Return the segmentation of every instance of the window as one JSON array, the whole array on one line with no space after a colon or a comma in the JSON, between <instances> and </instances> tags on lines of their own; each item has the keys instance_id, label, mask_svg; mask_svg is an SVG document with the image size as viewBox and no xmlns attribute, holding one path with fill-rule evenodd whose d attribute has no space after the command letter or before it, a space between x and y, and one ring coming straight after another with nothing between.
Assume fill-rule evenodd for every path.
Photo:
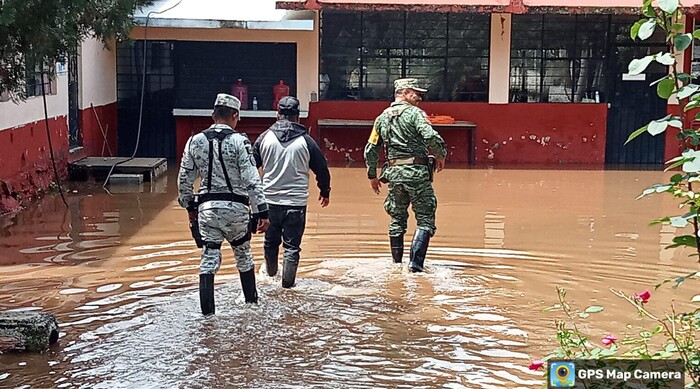
<instances>
[{"instance_id":1,"label":"window","mask_svg":"<svg viewBox=\"0 0 700 389\"><path fill-rule=\"evenodd\" d=\"M147 61L146 66L146 101L157 101L159 106L172 105L177 108L198 109L211 109L215 96L219 93L231 93L232 87L239 79L249 88L247 100L241 104L243 110L252 108L252 99L257 99L259 110L273 110L274 97L273 88L282 80L290 89L290 94L296 95L296 43L212 42L188 41L148 41L146 48ZM131 43L125 42L119 43L117 55L117 95L121 106L138 106L143 78L143 40Z\"/></svg>"},{"instance_id":2,"label":"window","mask_svg":"<svg viewBox=\"0 0 700 389\"><path fill-rule=\"evenodd\" d=\"M512 26L511 65L510 76L511 94L510 99L514 102L571 102L594 101L596 93L600 94L605 88L605 65L609 25L609 17L605 15L513 15Z\"/></svg>"},{"instance_id":3,"label":"window","mask_svg":"<svg viewBox=\"0 0 700 389\"><path fill-rule=\"evenodd\" d=\"M370 12L350 13L325 11L322 16L321 37L321 99L332 100L382 100L391 99L393 95L393 80L403 77L417 77L429 90L425 99L435 101L488 101L488 79L490 16L486 14L423 13L413 12Z\"/></svg>"},{"instance_id":4,"label":"window","mask_svg":"<svg viewBox=\"0 0 700 389\"><path fill-rule=\"evenodd\" d=\"M47 95L57 95L57 86L55 77L50 77L48 67L45 67L43 74L40 66L32 63L27 63L26 84L25 92L27 97L42 96L42 84L43 82L44 93Z\"/></svg>"}]
</instances>

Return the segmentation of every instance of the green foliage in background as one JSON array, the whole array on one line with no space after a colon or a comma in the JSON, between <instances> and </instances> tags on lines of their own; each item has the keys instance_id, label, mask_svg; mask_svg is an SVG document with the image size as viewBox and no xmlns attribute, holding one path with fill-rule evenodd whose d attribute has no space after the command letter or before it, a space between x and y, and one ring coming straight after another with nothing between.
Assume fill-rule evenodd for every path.
<instances>
[{"instance_id":1,"label":"green foliage in background","mask_svg":"<svg viewBox=\"0 0 700 389\"><path fill-rule=\"evenodd\" d=\"M32 72L36 66L51 71L55 63L65 61L67 54L74 51L85 38L93 36L98 39L106 42L113 38L127 38L133 23L133 14L136 8L152 2L151 0L0 0L0 92L7 91L11 92L20 99L26 98L24 89L27 71Z\"/></svg>"}]
</instances>

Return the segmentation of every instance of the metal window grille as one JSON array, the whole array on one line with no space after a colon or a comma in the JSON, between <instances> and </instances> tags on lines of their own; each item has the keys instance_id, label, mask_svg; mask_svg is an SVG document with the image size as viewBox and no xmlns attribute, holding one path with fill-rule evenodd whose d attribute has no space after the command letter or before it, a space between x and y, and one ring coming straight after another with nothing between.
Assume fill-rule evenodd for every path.
<instances>
[{"instance_id":1,"label":"metal window grille","mask_svg":"<svg viewBox=\"0 0 700 389\"><path fill-rule=\"evenodd\" d=\"M321 98L331 100L355 99L360 100L384 100L393 97L393 80L403 77L416 77L428 87L427 100L438 101L488 101L488 80L490 15L471 14L398 12L370 12L352 13L324 11L322 15L321 38L321 72L331 78L326 92Z\"/></svg>"}]
</instances>

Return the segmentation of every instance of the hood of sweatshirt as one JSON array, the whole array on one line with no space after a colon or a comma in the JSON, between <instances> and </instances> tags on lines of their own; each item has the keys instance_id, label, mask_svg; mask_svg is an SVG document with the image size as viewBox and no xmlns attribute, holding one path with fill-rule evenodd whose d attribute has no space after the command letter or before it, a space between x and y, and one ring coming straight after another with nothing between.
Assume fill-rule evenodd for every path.
<instances>
[{"instance_id":1,"label":"hood of sweatshirt","mask_svg":"<svg viewBox=\"0 0 700 389\"><path fill-rule=\"evenodd\" d=\"M276 136L280 142L287 142L292 140L307 133L306 127L298 123L287 120L279 120L273 124L270 129Z\"/></svg>"}]
</instances>

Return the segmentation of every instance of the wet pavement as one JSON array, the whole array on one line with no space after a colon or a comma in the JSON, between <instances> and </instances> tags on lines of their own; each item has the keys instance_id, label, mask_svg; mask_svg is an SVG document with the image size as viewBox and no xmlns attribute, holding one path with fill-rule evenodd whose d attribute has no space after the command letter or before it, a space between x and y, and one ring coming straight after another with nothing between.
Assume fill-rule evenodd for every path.
<instances>
[{"instance_id":1,"label":"wet pavement","mask_svg":"<svg viewBox=\"0 0 700 389\"><path fill-rule=\"evenodd\" d=\"M437 232L428 251L427 274L412 274L391 262L382 197L373 194L361 168L332 168L333 188L330 207L322 209L314 202L310 204L296 288L283 291L280 279L258 276L260 306L245 306L231 252L225 245L223 266L216 279L217 316L201 318L197 292L199 252L189 236L186 212L177 206L174 172L142 193L107 194L97 185L68 183L70 208L67 212L59 197L50 197L17 215L0 218L0 309L46 310L58 316L62 338L49 352L40 355L14 354L0 356L0 387L45 388L181 387L320 388L506 388L542 386L541 373L528 370L530 359L544 356L555 348L554 319L562 314L542 310L557 301L555 286L565 287L574 306L603 305L607 308L581 323L593 340L612 332L622 339L626 323L640 324L632 308L609 292L610 286L632 293L650 288L652 309L668 310L672 296L680 305L694 294L690 288L652 290L662 279L696 270L696 262L679 249L665 249L677 231L670 226L647 226L653 218L679 213L671 197L661 195L633 200L645 188L671 175L655 171L536 170L508 169L447 169L435 177L438 199ZM258 271L262 263L262 236L253 236L253 248ZM408 225L407 244L415 224Z\"/></svg>"}]
</instances>

